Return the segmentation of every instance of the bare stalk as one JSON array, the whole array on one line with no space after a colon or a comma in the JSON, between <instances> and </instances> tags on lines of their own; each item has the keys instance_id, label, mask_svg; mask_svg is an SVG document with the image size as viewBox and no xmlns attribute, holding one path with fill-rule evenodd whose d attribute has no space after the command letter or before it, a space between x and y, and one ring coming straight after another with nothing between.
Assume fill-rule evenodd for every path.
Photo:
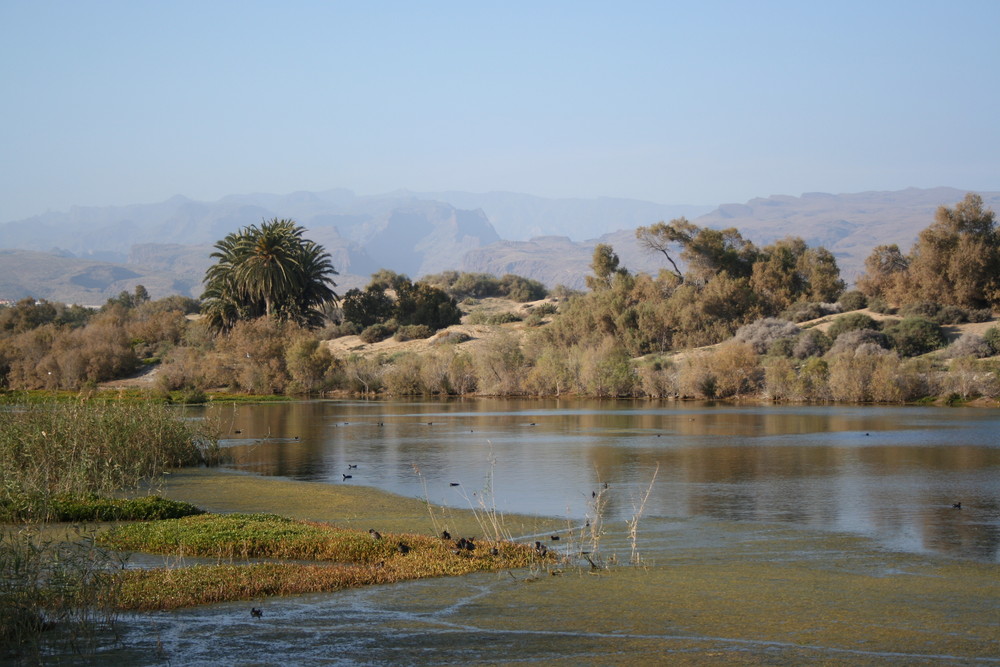
<instances>
[{"instance_id":1,"label":"bare stalk","mask_svg":"<svg viewBox=\"0 0 1000 667\"><path fill-rule=\"evenodd\" d=\"M651 480L641 501L637 507L633 504L635 512L632 518L627 521L629 538L631 545L631 552L630 563L634 565L642 564L637 547L637 538L639 521L644 512L646 504L650 495L659 470L659 464L658 462Z\"/></svg>"}]
</instances>

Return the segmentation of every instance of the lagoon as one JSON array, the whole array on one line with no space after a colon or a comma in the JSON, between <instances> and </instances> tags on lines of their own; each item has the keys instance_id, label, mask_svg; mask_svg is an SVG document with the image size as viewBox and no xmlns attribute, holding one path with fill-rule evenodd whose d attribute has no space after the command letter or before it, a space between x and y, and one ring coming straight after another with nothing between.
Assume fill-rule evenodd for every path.
<instances>
[{"instance_id":1,"label":"lagoon","mask_svg":"<svg viewBox=\"0 0 1000 667\"><path fill-rule=\"evenodd\" d=\"M447 401L321 401L210 407L195 413L217 423L236 471L332 484L360 484L457 508L476 508L485 503L503 512L557 517L580 523L593 518L593 493L608 483L605 520L627 520L650 489L643 516L774 524L868 537L890 550L1000 563L1000 411L988 409L899 406L784 406L614 401L474 399Z\"/></svg>"},{"instance_id":2,"label":"lagoon","mask_svg":"<svg viewBox=\"0 0 1000 667\"><path fill-rule=\"evenodd\" d=\"M189 417L214 421L233 460L227 470L179 471L167 478L163 492L214 511L263 511L381 530L434 533L431 510L457 532L479 530L465 509L497 506L515 539L542 540L569 558L560 566L404 582L319 594L218 604L167 612L125 615L118 627L120 641L98 652L96 663L120 665L453 665L457 664L604 665L822 664L827 665L1000 665L1000 567L997 563L1000 525L1000 411L969 408L812 406L477 399L446 401L323 401L184 408ZM594 518L594 492L605 497L597 570L577 555L591 546L582 527ZM630 565L633 546L628 526L649 491L637 529L638 565ZM171 556L164 565L184 565L183 556ZM260 619L249 614L252 605L264 610Z\"/></svg>"}]
</instances>

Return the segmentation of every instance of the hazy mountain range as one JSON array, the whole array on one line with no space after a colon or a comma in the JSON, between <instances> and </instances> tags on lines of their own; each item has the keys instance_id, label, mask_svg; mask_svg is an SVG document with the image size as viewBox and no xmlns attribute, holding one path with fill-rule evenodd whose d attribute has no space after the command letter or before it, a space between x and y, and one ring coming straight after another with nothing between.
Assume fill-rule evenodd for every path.
<instances>
[{"instance_id":1,"label":"hazy mountain range","mask_svg":"<svg viewBox=\"0 0 1000 667\"><path fill-rule=\"evenodd\" d=\"M811 245L824 245L836 255L845 279L852 281L862 269L864 259L876 244L897 243L906 252L920 230L932 222L936 207L961 201L966 191L950 188L910 189L900 191L841 194L809 193L800 197L774 196L718 207L672 206L627 199L550 199L515 193L414 192L402 191L362 198L347 190L228 196L215 202L200 202L177 196L157 204L104 207L78 207L0 224L0 300L33 297L95 305L141 282L155 298L177 293L198 297L213 243L239 228L274 217L291 218L308 229L306 236L325 246L339 271L338 291L365 284L370 273L384 267L416 277L449 269L521 274L549 284L582 287L595 243L611 243L628 269L657 272L663 263L636 247L634 228L683 216L704 227L735 227L760 246L789 235L801 236ZM1000 192L980 192L987 204L996 210L1000 202Z\"/></svg>"}]
</instances>

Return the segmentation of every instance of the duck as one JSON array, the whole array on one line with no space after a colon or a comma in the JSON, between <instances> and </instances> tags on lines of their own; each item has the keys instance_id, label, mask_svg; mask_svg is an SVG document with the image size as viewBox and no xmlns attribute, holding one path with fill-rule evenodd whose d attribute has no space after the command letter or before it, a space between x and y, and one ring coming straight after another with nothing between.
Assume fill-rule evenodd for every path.
<instances>
[{"instance_id":1,"label":"duck","mask_svg":"<svg viewBox=\"0 0 1000 667\"><path fill-rule=\"evenodd\" d=\"M445 540L449 540L451 539L451 535L450 534L447 530L443 530L441 534L441 538Z\"/></svg>"},{"instance_id":2,"label":"duck","mask_svg":"<svg viewBox=\"0 0 1000 667\"><path fill-rule=\"evenodd\" d=\"M962 504L961 502L957 502L953 504L952 507L956 509L962 509Z\"/></svg>"},{"instance_id":3,"label":"duck","mask_svg":"<svg viewBox=\"0 0 1000 667\"><path fill-rule=\"evenodd\" d=\"M401 541L397 545L398 552L404 555L409 553L411 549L408 545Z\"/></svg>"},{"instance_id":4,"label":"duck","mask_svg":"<svg viewBox=\"0 0 1000 667\"><path fill-rule=\"evenodd\" d=\"M374 529L369 529L369 534L376 540L381 540L382 538L381 534L377 531Z\"/></svg>"},{"instance_id":5,"label":"duck","mask_svg":"<svg viewBox=\"0 0 1000 667\"><path fill-rule=\"evenodd\" d=\"M349 474L342 474L344 480L352 479L353 476Z\"/></svg>"},{"instance_id":6,"label":"duck","mask_svg":"<svg viewBox=\"0 0 1000 667\"><path fill-rule=\"evenodd\" d=\"M250 612L252 617L255 618L261 618L262 616L262 609L254 607L252 607Z\"/></svg>"}]
</instances>

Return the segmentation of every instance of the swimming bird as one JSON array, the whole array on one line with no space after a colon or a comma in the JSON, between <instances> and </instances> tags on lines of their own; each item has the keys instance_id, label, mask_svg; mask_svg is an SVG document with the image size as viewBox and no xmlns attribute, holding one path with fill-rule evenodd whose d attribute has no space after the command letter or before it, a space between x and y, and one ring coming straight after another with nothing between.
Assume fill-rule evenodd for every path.
<instances>
[{"instance_id":1,"label":"swimming bird","mask_svg":"<svg viewBox=\"0 0 1000 667\"><path fill-rule=\"evenodd\" d=\"M962 509L962 504L961 502L957 502L952 505L953 508L958 509Z\"/></svg>"},{"instance_id":2,"label":"swimming bird","mask_svg":"<svg viewBox=\"0 0 1000 667\"><path fill-rule=\"evenodd\" d=\"M382 538L381 534L374 529L369 529L369 534L376 540L381 540Z\"/></svg>"},{"instance_id":3,"label":"swimming bird","mask_svg":"<svg viewBox=\"0 0 1000 667\"><path fill-rule=\"evenodd\" d=\"M357 464L348 464L348 469L357 469Z\"/></svg>"},{"instance_id":4,"label":"swimming bird","mask_svg":"<svg viewBox=\"0 0 1000 667\"><path fill-rule=\"evenodd\" d=\"M257 607L252 607L250 612L252 617L257 618L261 618L262 616L262 609L256 608Z\"/></svg>"},{"instance_id":5,"label":"swimming bird","mask_svg":"<svg viewBox=\"0 0 1000 667\"><path fill-rule=\"evenodd\" d=\"M352 475L348 474L342 474L343 478L343 480L351 479L352 477Z\"/></svg>"},{"instance_id":6,"label":"swimming bird","mask_svg":"<svg viewBox=\"0 0 1000 667\"><path fill-rule=\"evenodd\" d=\"M560 536L558 535L552 535L550 539L554 541L556 541L560 540Z\"/></svg>"},{"instance_id":7,"label":"swimming bird","mask_svg":"<svg viewBox=\"0 0 1000 667\"><path fill-rule=\"evenodd\" d=\"M452 487L456 487L460 485L460 483L453 482L449 484Z\"/></svg>"},{"instance_id":8,"label":"swimming bird","mask_svg":"<svg viewBox=\"0 0 1000 667\"><path fill-rule=\"evenodd\" d=\"M236 434L241 434L242 432L243 431L238 429L233 432Z\"/></svg>"}]
</instances>

